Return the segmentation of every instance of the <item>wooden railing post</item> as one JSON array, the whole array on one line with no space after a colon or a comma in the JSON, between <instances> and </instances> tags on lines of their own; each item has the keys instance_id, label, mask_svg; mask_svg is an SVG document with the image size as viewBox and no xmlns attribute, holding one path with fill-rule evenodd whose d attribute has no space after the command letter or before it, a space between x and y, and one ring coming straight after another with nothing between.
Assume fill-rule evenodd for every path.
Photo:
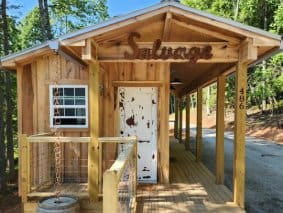
<instances>
[{"instance_id":1,"label":"wooden railing post","mask_svg":"<svg viewBox=\"0 0 283 213\"><path fill-rule=\"evenodd\" d=\"M89 144L88 153L88 184L89 196L91 201L96 201L98 197L99 187L99 144L98 140L99 134L99 115L100 117L99 110L99 87L100 83L99 78L99 62L90 62L89 65L89 122L89 126L91 140Z\"/></svg>"},{"instance_id":2,"label":"wooden railing post","mask_svg":"<svg viewBox=\"0 0 283 213\"><path fill-rule=\"evenodd\" d=\"M29 145L26 134L23 134L19 136L19 140L21 145L21 151L20 149L21 155L21 192L22 202L25 203L27 202L27 196L29 192L30 186L30 168L29 149Z\"/></svg>"},{"instance_id":3,"label":"wooden railing post","mask_svg":"<svg viewBox=\"0 0 283 213\"><path fill-rule=\"evenodd\" d=\"M103 179L105 184L103 184L103 213L118 213L118 186L117 177L115 171L106 171L103 176Z\"/></svg>"},{"instance_id":4,"label":"wooden railing post","mask_svg":"<svg viewBox=\"0 0 283 213\"><path fill-rule=\"evenodd\" d=\"M136 139L134 146L134 152L133 159L135 168L134 177L134 196L136 201L137 189L136 191L137 187L137 180L138 182L137 177L137 171L138 173L137 168L137 147L138 139Z\"/></svg>"}]
</instances>

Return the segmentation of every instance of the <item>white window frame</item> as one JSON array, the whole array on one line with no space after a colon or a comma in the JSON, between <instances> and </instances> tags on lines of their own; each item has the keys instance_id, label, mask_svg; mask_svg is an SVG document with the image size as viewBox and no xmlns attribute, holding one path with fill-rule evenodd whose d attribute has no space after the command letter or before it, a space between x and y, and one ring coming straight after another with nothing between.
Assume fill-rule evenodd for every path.
<instances>
[{"instance_id":1,"label":"white window frame","mask_svg":"<svg viewBox=\"0 0 283 213\"><path fill-rule=\"evenodd\" d=\"M50 128L88 128L89 119L88 118L88 86L86 85L49 85L49 92L50 110ZM75 88L73 89L80 88L84 88L85 90L85 105L58 105L58 107L66 109L67 108L85 108L85 116L62 116L62 118L85 118L86 120L86 121L85 125L55 125L53 124L54 114L54 107L55 109L53 102L53 89L55 88Z\"/></svg>"}]
</instances>

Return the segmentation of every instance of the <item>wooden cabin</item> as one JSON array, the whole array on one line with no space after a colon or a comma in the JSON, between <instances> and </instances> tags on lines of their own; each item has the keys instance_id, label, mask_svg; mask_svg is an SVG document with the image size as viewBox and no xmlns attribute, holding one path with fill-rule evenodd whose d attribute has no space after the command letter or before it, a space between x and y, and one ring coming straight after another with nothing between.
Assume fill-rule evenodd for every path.
<instances>
[{"instance_id":1,"label":"wooden cabin","mask_svg":"<svg viewBox=\"0 0 283 213\"><path fill-rule=\"evenodd\" d=\"M208 189L204 203L209 203L214 197L216 202L205 209L215 211L217 205L227 210L227 202L231 201L237 210L244 209L245 193L245 127L247 68L276 53L283 49L283 44L280 36L191 8L175 2L168 1L82 29L17 53L1 58L1 67L7 70L16 70L17 75L18 113L18 130L20 151L19 192L26 212L34 212L39 198L56 195L54 184L59 177L61 194L71 195L79 197L81 212L92 212L101 209L99 201L108 201L103 210L107 212L115 212L121 200L117 193L118 185L131 174L132 194L145 192L144 184L150 184L152 190L163 190L171 196L185 186L189 186L182 191L183 195L192 192L196 188ZM176 105L177 107L182 97L188 97L192 92L197 92L197 153L195 159L184 147L189 147L190 135L189 113L187 113L186 138L185 143L169 143L169 109L170 81L176 78L180 79L182 84L175 87ZM201 122L202 88L217 81L217 121L216 172L213 176L202 166L202 135ZM236 90L233 193L223 186L224 174L224 101L225 77L234 72L236 76ZM180 119L181 109L176 107L175 136L180 139ZM146 200L137 198L137 211L145 211ZM177 206L178 200L174 200L165 208L174 208L187 200L185 195ZM172 156L183 159L179 161L169 161ZM189 112L189 99L187 99L187 112ZM174 188L176 182L184 184ZM153 196L151 191L147 191L149 197ZM157 194L162 200L162 193ZM127 175L121 174L128 171ZM221 202L217 198L222 197ZM190 209L189 203L186 208ZM139 186L137 190L136 181ZM155 206L157 212L159 207Z\"/></svg>"}]
</instances>

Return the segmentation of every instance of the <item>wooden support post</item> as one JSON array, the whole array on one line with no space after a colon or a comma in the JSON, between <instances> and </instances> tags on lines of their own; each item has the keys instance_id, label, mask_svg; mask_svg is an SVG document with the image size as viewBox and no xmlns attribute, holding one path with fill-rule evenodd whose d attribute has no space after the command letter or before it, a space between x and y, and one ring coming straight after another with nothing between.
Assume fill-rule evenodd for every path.
<instances>
[{"instance_id":1,"label":"wooden support post","mask_svg":"<svg viewBox=\"0 0 283 213\"><path fill-rule=\"evenodd\" d=\"M179 100L179 107L178 105L179 113L179 117L178 122L179 120L178 131L178 135L179 143L182 143L182 134L183 130L182 132L183 124L182 126L183 112L182 114L183 106L183 100L181 97Z\"/></svg>"},{"instance_id":2,"label":"wooden support post","mask_svg":"<svg viewBox=\"0 0 283 213\"><path fill-rule=\"evenodd\" d=\"M21 145L22 147L21 141L22 127L23 122L22 121L22 117L23 117L22 113L23 101L22 102L23 97L22 82L23 68L22 66L18 66L17 69L17 106L18 116L17 114L18 120L18 144L20 152L21 152ZM22 174L21 167L22 169L22 157L21 153L20 153L18 161L18 173L21 174ZM19 196L21 196L21 177L22 176L18 175L18 188Z\"/></svg>"},{"instance_id":3,"label":"wooden support post","mask_svg":"<svg viewBox=\"0 0 283 213\"><path fill-rule=\"evenodd\" d=\"M175 115L174 130L174 136L177 140L178 136L178 127L179 121L178 123L179 115L179 106L178 108L179 104L179 100L175 95Z\"/></svg>"},{"instance_id":4,"label":"wooden support post","mask_svg":"<svg viewBox=\"0 0 283 213\"><path fill-rule=\"evenodd\" d=\"M103 197L108 199L103 199L103 212L108 213L118 213L119 209L118 208L118 186L116 173L113 171L106 171L103 176L104 183L107 183L103 185Z\"/></svg>"},{"instance_id":5,"label":"wooden support post","mask_svg":"<svg viewBox=\"0 0 283 213\"><path fill-rule=\"evenodd\" d=\"M187 94L186 97L186 135L185 146L186 150L190 150L190 94Z\"/></svg>"},{"instance_id":6,"label":"wooden support post","mask_svg":"<svg viewBox=\"0 0 283 213\"><path fill-rule=\"evenodd\" d=\"M199 162L201 161L202 157L202 88L198 88L197 91L197 132L196 143L197 141L196 148L196 161Z\"/></svg>"},{"instance_id":7,"label":"wooden support post","mask_svg":"<svg viewBox=\"0 0 283 213\"><path fill-rule=\"evenodd\" d=\"M19 136L19 140L21 145L21 158L22 162L21 167L21 191L22 203L26 203L27 201L27 196L29 192L30 180L30 170L29 149L29 145L26 134L22 134Z\"/></svg>"},{"instance_id":8,"label":"wooden support post","mask_svg":"<svg viewBox=\"0 0 283 213\"><path fill-rule=\"evenodd\" d=\"M88 184L89 196L91 201L96 201L98 197L99 187L99 144L98 140L99 134L99 126L100 128L99 119L99 84L100 86L99 77L99 66L98 62L90 62L89 67L89 125L91 141L89 144L88 153Z\"/></svg>"},{"instance_id":9,"label":"wooden support post","mask_svg":"<svg viewBox=\"0 0 283 213\"><path fill-rule=\"evenodd\" d=\"M246 61L240 60L237 65L236 76L235 89L236 87L235 114L234 145L234 175L233 179L234 183L234 203L244 209L245 195L245 141L246 119L246 97L247 75L247 65Z\"/></svg>"},{"instance_id":10,"label":"wooden support post","mask_svg":"<svg viewBox=\"0 0 283 213\"><path fill-rule=\"evenodd\" d=\"M223 184L224 182L224 110L225 90L225 77L226 76L222 75L218 77L217 82L217 101L216 122L216 157L215 155L216 163L216 175L215 173L216 179L216 184Z\"/></svg>"}]
</instances>

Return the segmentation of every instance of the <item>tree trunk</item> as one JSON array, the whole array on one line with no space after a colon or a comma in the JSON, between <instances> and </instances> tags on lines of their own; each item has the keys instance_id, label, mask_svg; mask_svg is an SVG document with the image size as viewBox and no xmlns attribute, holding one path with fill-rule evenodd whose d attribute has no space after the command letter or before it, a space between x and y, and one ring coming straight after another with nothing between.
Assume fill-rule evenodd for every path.
<instances>
[{"instance_id":1,"label":"tree trunk","mask_svg":"<svg viewBox=\"0 0 283 213\"><path fill-rule=\"evenodd\" d=\"M13 133L12 120L13 108L12 97L11 80L11 76L9 71L7 72L6 73L6 102L7 106L6 117L6 127L7 147L7 155L9 170L9 178L11 181L14 177L15 178L14 159L14 148Z\"/></svg>"},{"instance_id":2,"label":"tree trunk","mask_svg":"<svg viewBox=\"0 0 283 213\"><path fill-rule=\"evenodd\" d=\"M3 88L4 87L0 88L0 189L1 191L6 190L6 155L5 151L6 151L5 141L4 128L5 130L4 121L4 93ZM4 53L8 55L8 25L6 12L7 4L6 0L2 0L1 5L2 26L3 38L3 45ZM4 76L2 72L0 70L0 86L5 84L4 83Z\"/></svg>"},{"instance_id":3,"label":"tree trunk","mask_svg":"<svg viewBox=\"0 0 283 213\"><path fill-rule=\"evenodd\" d=\"M3 105L4 101L3 90L1 86L2 84L3 86L4 82L3 72L0 71L0 111L0 191L2 192L6 190L6 161L5 152L6 148L5 146L4 127L4 117L3 119L4 113L4 109Z\"/></svg>"},{"instance_id":4,"label":"tree trunk","mask_svg":"<svg viewBox=\"0 0 283 213\"><path fill-rule=\"evenodd\" d=\"M48 8L48 4L47 0L38 0L39 7L40 13L40 19L42 24L41 27L41 31L44 38L44 40L48 40L52 39L51 27L50 24Z\"/></svg>"},{"instance_id":5,"label":"tree trunk","mask_svg":"<svg viewBox=\"0 0 283 213\"><path fill-rule=\"evenodd\" d=\"M7 71L5 76L6 98L7 109L6 114L6 126L7 146L7 156L9 167L9 171L10 177L14 177L14 149L13 138L12 117L13 107L11 93L12 95L11 82L11 76L9 71ZM2 17L2 24L3 40L3 44L4 54L7 55L9 54L9 46L8 23L6 11L6 0L2 0L2 5L1 9L2 9L1 13Z\"/></svg>"},{"instance_id":6,"label":"tree trunk","mask_svg":"<svg viewBox=\"0 0 283 213\"><path fill-rule=\"evenodd\" d=\"M234 20L237 21L239 12L239 6L240 0L237 0L236 3L234 15Z\"/></svg>"}]
</instances>

